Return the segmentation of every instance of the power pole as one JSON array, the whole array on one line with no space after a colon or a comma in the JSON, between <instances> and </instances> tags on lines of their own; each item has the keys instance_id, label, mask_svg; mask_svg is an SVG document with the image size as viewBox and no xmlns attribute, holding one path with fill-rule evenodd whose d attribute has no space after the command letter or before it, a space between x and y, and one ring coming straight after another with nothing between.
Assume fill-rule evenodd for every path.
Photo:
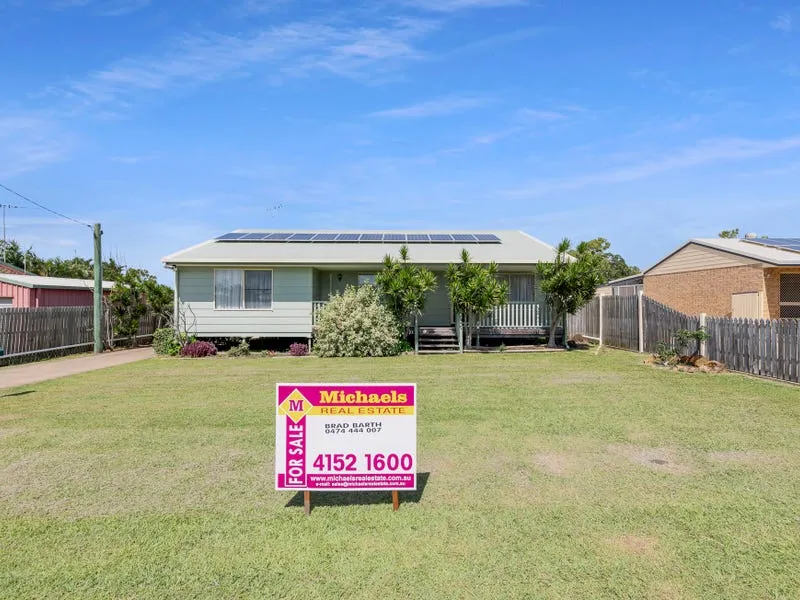
<instances>
[{"instance_id":1,"label":"power pole","mask_svg":"<svg viewBox=\"0 0 800 600\"><path fill-rule=\"evenodd\" d=\"M24 207L14 205L6 204L0 204L0 207L2 207L2 227L3 233L3 262L6 262L7 256L6 233L6 209L10 208L15 209Z\"/></svg>"},{"instance_id":2,"label":"power pole","mask_svg":"<svg viewBox=\"0 0 800 600\"><path fill-rule=\"evenodd\" d=\"M102 261L102 247L101 242L102 232L100 223L94 223L94 316L93 324L94 338L94 354L102 353L103 349L102 328L102 299L103 301L102 272L103 268Z\"/></svg>"}]
</instances>

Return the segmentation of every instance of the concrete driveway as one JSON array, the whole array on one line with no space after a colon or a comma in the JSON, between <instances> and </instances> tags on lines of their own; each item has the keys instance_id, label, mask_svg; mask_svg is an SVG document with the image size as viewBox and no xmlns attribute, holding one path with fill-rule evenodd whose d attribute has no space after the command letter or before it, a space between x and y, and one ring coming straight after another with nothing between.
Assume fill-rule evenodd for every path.
<instances>
[{"instance_id":1,"label":"concrete driveway","mask_svg":"<svg viewBox=\"0 0 800 600\"><path fill-rule=\"evenodd\" d=\"M4 389L34 384L44 381L105 368L139 361L154 357L152 348L147 347L135 349L107 352L97 355L60 359L7 367L0 367L0 389Z\"/></svg>"}]
</instances>

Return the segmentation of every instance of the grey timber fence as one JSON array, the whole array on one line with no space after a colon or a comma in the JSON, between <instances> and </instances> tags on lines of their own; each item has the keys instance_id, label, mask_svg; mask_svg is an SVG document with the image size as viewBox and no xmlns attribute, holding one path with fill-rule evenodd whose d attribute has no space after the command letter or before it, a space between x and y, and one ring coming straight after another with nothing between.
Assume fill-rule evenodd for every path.
<instances>
[{"instance_id":1,"label":"grey timber fence","mask_svg":"<svg viewBox=\"0 0 800 600\"><path fill-rule=\"evenodd\" d=\"M0 358L0 365L37 359L54 355L74 353L91 350L93 345L93 308L89 306L77 307L13 308L0 308L0 346L4 353ZM143 341L152 336L157 324L157 315L147 314L141 319L136 341ZM131 341L127 338L103 336L111 346ZM107 313L104 317L104 325L108 323Z\"/></svg>"},{"instance_id":2,"label":"grey timber fence","mask_svg":"<svg viewBox=\"0 0 800 600\"><path fill-rule=\"evenodd\" d=\"M800 319L766 320L753 320L710 317L706 321L706 330L710 337L706 344L708 358L722 362L728 369L796 383L800 383Z\"/></svg>"},{"instance_id":3,"label":"grey timber fence","mask_svg":"<svg viewBox=\"0 0 800 600\"><path fill-rule=\"evenodd\" d=\"M602 345L642 352L655 352L660 343L674 347L677 330L696 330L703 325L710 337L701 347L702 353L709 359L722 363L731 370L800 384L800 319L768 320L753 320L685 315L641 294L637 296L606 296L594 299L579 312L569 317L569 333L598 339Z\"/></svg>"}]
</instances>

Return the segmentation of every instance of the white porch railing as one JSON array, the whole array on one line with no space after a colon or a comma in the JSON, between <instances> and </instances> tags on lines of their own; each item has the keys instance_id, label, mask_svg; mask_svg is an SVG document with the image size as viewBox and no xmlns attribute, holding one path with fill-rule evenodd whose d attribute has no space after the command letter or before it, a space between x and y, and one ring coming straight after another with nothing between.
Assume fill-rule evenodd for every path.
<instances>
[{"instance_id":1,"label":"white porch railing","mask_svg":"<svg viewBox=\"0 0 800 600\"><path fill-rule=\"evenodd\" d=\"M551 320L550 306L545 303L521 302L510 302L504 305L497 307L488 315L480 321L480 327L493 328L519 329L532 328L545 328L550 326Z\"/></svg>"},{"instance_id":2,"label":"white porch railing","mask_svg":"<svg viewBox=\"0 0 800 600\"><path fill-rule=\"evenodd\" d=\"M328 303L325 301L312 301L312 326L316 326L318 322L318 317L320 312L324 306Z\"/></svg>"}]
</instances>

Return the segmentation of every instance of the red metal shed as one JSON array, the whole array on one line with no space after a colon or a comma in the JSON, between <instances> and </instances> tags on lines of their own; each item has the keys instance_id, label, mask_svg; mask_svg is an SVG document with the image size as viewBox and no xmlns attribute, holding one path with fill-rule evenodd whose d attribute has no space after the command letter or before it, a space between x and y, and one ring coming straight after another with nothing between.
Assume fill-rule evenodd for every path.
<instances>
[{"instance_id":1,"label":"red metal shed","mask_svg":"<svg viewBox=\"0 0 800 600\"><path fill-rule=\"evenodd\" d=\"M74 279L0 273L0 308L30 308L64 306L90 306L93 302L94 281L88 280ZM111 290L113 282L103 282L104 294Z\"/></svg>"}]
</instances>

